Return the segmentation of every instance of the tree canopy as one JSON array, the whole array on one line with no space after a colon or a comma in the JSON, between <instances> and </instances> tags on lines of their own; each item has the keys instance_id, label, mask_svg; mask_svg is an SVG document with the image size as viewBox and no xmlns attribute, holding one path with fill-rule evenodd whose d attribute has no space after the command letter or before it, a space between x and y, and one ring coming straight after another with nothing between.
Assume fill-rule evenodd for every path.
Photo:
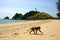
<instances>
[{"instance_id":1,"label":"tree canopy","mask_svg":"<svg viewBox=\"0 0 60 40\"><path fill-rule=\"evenodd\" d=\"M60 0L58 0L57 4L57 8L59 12L60 10Z\"/></svg>"},{"instance_id":2,"label":"tree canopy","mask_svg":"<svg viewBox=\"0 0 60 40\"><path fill-rule=\"evenodd\" d=\"M3 18L5 19L9 19L9 17L7 16L5 17Z\"/></svg>"},{"instance_id":3,"label":"tree canopy","mask_svg":"<svg viewBox=\"0 0 60 40\"><path fill-rule=\"evenodd\" d=\"M37 11L30 11L26 13L25 14L22 18L22 19L26 19L30 16L32 16L36 14L36 13L40 13Z\"/></svg>"},{"instance_id":4,"label":"tree canopy","mask_svg":"<svg viewBox=\"0 0 60 40\"><path fill-rule=\"evenodd\" d=\"M11 18L17 20L23 19L21 20L35 20L46 19L51 19L52 17L52 16L46 13L37 11L30 11L28 12L24 15L23 15L20 13L21 14L17 13Z\"/></svg>"},{"instance_id":5,"label":"tree canopy","mask_svg":"<svg viewBox=\"0 0 60 40\"><path fill-rule=\"evenodd\" d=\"M57 5L57 7L58 11L57 16L60 17L60 0L58 0Z\"/></svg>"},{"instance_id":6,"label":"tree canopy","mask_svg":"<svg viewBox=\"0 0 60 40\"><path fill-rule=\"evenodd\" d=\"M11 18L17 20L22 18L23 15L20 13L21 14L17 13Z\"/></svg>"},{"instance_id":7,"label":"tree canopy","mask_svg":"<svg viewBox=\"0 0 60 40\"><path fill-rule=\"evenodd\" d=\"M39 13L38 13L34 15L27 18L28 19L29 19L32 20L30 19L35 20L46 19L51 19L52 17L52 16L46 13L42 12L41 12Z\"/></svg>"},{"instance_id":8,"label":"tree canopy","mask_svg":"<svg viewBox=\"0 0 60 40\"><path fill-rule=\"evenodd\" d=\"M59 13L58 11L57 16L60 17L60 12Z\"/></svg>"}]
</instances>

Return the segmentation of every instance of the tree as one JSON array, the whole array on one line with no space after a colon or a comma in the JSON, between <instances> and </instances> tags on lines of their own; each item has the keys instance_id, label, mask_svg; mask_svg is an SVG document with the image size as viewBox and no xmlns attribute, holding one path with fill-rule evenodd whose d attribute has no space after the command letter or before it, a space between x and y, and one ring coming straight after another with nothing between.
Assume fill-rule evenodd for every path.
<instances>
[{"instance_id":1,"label":"tree","mask_svg":"<svg viewBox=\"0 0 60 40\"><path fill-rule=\"evenodd\" d=\"M60 11L60 0L58 0L57 7L58 11Z\"/></svg>"},{"instance_id":2,"label":"tree","mask_svg":"<svg viewBox=\"0 0 60 40\"><path fill-rule=\"evenodd\" d=\"M57 7L58 11L57 16L60 17L60 0L58 0L57 5Z\"/></svg>"},{"instance_id":3,"label":"tree","mask_svg":"<svg viewBox=\"0 0 60 40\"><path fill-rule=\"evenodd\" d=\"M9 19L9 17L7 16L3 19Z\"/></svg>"},{"instance_id":4,"label":"tree","mask_svg":"<svg viewBox=\"0 0 60 40\"><path fill-rule=\"evenodd\" d=\"M59 13L58 11L57 16L60 17L60 12Z\"/></svg>"},{"instance_id":5,"label":"tree","mask_svg":"<svg viewBox=\"0 0 60 40\"><path fill-rule=\"evenodd\" d=\"M17 13L11 18L17 20L22 18L23 15L20 13L21 14Z\"/></svg>"},{"instance_id":6,"label":"tree","mask_svg":"<svg viewBox=\"0 0 60 40\"><path fill-rule=\"evenodd\" d=\"M30 11L26 13L22 18L22 19L26 19L30 16L32 16L36 14L36 13L40 13L37 11Z\"/></svg>"}]
</instances>

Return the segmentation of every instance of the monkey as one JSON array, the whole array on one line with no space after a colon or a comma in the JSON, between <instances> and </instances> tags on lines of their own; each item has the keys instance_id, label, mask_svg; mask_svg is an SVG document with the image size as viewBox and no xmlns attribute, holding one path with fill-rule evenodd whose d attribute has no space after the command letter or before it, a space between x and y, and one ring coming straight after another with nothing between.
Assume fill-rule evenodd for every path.
<instances>
[{"instance_id":1,"label":"monkey","mask_svg":"<svg viewBox=\"0 0 60 40\"><path fill-rule=\"evenodd\" d=\"M37 34L37 30L39 30L39 33L40 31L43 35L43 33L40 29L42 28L38 26L39 27L30 27L32 28L28 29L27 33L30 29L29 35L30 34L32 33L30 32L34 32L34 34Z\"/></svg>"}]
</instances>

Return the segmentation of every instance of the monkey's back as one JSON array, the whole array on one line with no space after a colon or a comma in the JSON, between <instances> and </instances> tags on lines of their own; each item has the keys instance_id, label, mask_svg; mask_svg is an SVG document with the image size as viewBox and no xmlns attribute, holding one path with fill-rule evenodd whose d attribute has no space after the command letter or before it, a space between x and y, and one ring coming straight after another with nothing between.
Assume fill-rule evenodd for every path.
<instances>
[{"instance_id":1,"label":"monkey's back","mask_svg":"<svg viewBox=\"0 0 60 40\"><path fill-rule=\"evenodd\" d=\"M41 28L42 27L33 27L31 29L33 30L37 30Z\"/></svg>"}]
</instances>

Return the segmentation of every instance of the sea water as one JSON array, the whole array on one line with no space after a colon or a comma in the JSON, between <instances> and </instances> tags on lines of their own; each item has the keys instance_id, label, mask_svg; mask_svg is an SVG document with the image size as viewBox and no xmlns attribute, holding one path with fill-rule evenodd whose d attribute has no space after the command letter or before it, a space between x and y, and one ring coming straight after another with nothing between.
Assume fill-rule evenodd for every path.
<instances>
[{"instance_id":1,"label":"sea water","mask_svg":"<svg viewBox=\"0 0 60 40\"><path fill-rule=\"evenodd\" d=\"M13 23L24 22L28 21L26 20L0 20L0 24L4 24Z\"/></svg>"}]
</instances>

